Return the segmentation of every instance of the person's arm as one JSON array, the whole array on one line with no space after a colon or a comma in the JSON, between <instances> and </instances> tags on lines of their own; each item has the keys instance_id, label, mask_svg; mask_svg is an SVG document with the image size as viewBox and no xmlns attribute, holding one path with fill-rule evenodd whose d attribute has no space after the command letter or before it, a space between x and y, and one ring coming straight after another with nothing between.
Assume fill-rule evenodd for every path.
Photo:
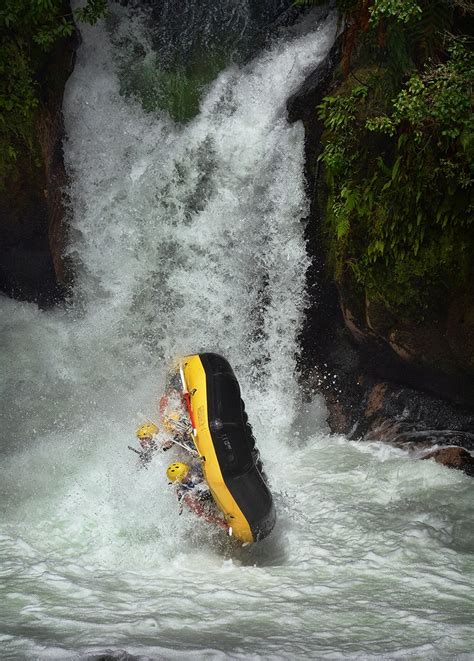
<instances>
[{"instance_id":1,"label":"person's arm","mask_svg":"<svg viewBox=\"0 0 474 661\"><path fill-rule=\"evenodd\" d=\"M190 510L194 512L198 516L208 522L214 524L218 526L227 532L228 530L228 526L225 521L221 518L206 511L205 507L199 498L198 498L189 492L183 495L182 500Z\"/></svg>"},{"instance_id":2,"label":"person's arm","mask_svg":"<svg viewBox=\"0 0 474 661\"><path fill-rule=\"evenodd\" d=\"M148 464L151 462L152 458L152 452L148 449L146 450L141 450L139 453L139 457L138 464L140 468L148 468Z\"/></svg>"}]
</instances>

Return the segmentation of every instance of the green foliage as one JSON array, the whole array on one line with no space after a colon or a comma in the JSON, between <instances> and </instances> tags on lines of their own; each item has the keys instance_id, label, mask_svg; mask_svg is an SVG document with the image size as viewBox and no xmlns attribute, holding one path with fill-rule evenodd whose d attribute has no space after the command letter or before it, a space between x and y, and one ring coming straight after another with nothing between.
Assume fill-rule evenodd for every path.
<instances>
[{"instance_id":1,"label":"green foliage","mask_svg":"<svg viewBox=\"0 0 474 661\"><path fill-rule=\"evenodd\" d=\"M424 73L412 75L394 102L394 109L391 121L393 129L400 128L406 121L411 125L416 142L420 145L433 134L433 126L439 130L438 143L441 147L444 139L456 139L462 134L472 134L473 127L472 104L472 91L474 67L474 53L466 47L466 43L460 40L453 43L448 49L449 58L446 62L427 69Z\"/></svg>"},{"instance_id":2,"label":"green foliage","mask_svg":"<svg viewBox=\"0 0 474 661\"><path fill-rule=\"evenodd\" d=\"M338 89L338 93L324 99L318 111L325 126L321 159L324 164L329 191L327 207L327 231L335 277L342 277L345 268L350 268L369 298L382 299L389 308L417 314L427 306L433 291L444 292L450 287L461 287L472 275L472 256L474 249L474 229L471 194L473 158L472 82L474 78L474 58L468 39L450 36L446 50L436 63L429 61L418 72L407 66L405 81L394 95L387 81L390 76L390 66L360 69ZM388 12L396 9L397 3L373 3Z\"/></svg>"},{"instance_id":3,"label":"green foliage","mask_svg":"<svg viewBox=\"0 0 474 661\"><path fill-rule=\"evenodd\" d=\"M93 25L106 14L107 6L107 0L88 0L85 6L76 10L74 13L75 20L78 22L88 23Z\"/></svg>"},{"instance_id":4,"label":"green foliage","mask_svg":"<svg viewBox=\"0 0 474 661\"><path fill-rule=\"evenodd\" d=\"M418 17L423 13L419 3L415 0L375 0L369 10L371 18L370 19L372 24L376 24L383 18L392 18L397 21L405 24Z\"/></svg>"},{"instance_id":5,"label":"green foliage","mask_svg":"<svg viewBox=\"0 0 474 661\"><path fill-rule=\"evenodd\" d=\"M20 154L28 154L31 159L36 160L35 145L35 119L39 101L39 79L48 54L60 40L71 35L75 29L72 14L67 3L62 0L3 0L0 11L0 187L5 186L7 176L11 173ZM93 23L104 14L107 0L88 0L87 5L76 13L77 18Z\"/></svg>"},{"instance_id":6,"label":"green foliage","mask_svg":"<svg viewBox=\"0 0 474 661\"><path fill-rule=\"evenodd\" d=\"M34 115L38 102L32 82L33 73L29 59L24 52L13 39L3 39L0 48L0 177L3 169L2 165L16 160L22 144L31 150L32 146L32 128ZM15 62L15 66L11 67L9 62Z\"/></svg>"},{"instance_id":7,"label":"green foliage","mask_svg":"<svg viewBox=\"0 0 474 661\"><path fill-rule=\"evenodd\" d=\"M416 0L373 0L372 3L365 3L370 5L369 10L371 17L371 21L375 24L382 18L389 17L406 24L413 18L420 15L422 11L419 4ZM340 11L345 12L356 10L361 6L360 0L337 0L337 6ZM316 6L324 3L323 0L294 0L293 6Z\"/></svg>"}]
</instances>

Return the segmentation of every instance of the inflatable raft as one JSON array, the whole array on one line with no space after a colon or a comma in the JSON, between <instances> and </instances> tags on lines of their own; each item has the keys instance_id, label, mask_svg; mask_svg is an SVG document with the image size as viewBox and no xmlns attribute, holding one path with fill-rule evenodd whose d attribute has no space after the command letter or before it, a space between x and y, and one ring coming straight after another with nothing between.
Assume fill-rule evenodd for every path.
<instances>
[{"instance_id":1,"label":"inflatable raft","mask_svg":"<svg viewBox=\"0 0 474 661\"><path fill-rule=\"evenodd\" d=\"M180 361L180 372L184 396L193 428L193 440L201 459L205 478L217 506L223 513L231 534L240 541L250 543L263 539L270 533L275 523L275 511L272 497L264 476L259 456L241 397L239 383L228 361L218 354L202 353L184 357Z\"/></svg>"}]
</instances>

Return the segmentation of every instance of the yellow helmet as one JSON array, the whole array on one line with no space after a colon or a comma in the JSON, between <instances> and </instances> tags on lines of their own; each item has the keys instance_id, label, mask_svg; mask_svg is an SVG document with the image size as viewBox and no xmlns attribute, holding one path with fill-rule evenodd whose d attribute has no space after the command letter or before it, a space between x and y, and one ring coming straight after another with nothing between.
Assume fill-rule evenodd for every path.
<instances>
[{"instance_id":1,"label":"yellow helmet","mask_svg":"<svg viewBox=\"0 0 474 661\"><path fill-rule=\"evenodd\" d=\"M177 463L170 464L167 469L166 474L168 478L172 482L177 481L181 482L185 479L189 472L190 468L188 464L181 462L175 462Z\"/></svg>"},{"instance_id":2,"label":"yellow helmet","mask_svg":"<svg viewBox=\"0 0 474 661\"><path fill-rule=\"evenodd\" d=\"M137 438L141 440L148 439L158 432L158 426L153 423L145 423L138 428L136 432Z\"/></svg>"}]
</instances>

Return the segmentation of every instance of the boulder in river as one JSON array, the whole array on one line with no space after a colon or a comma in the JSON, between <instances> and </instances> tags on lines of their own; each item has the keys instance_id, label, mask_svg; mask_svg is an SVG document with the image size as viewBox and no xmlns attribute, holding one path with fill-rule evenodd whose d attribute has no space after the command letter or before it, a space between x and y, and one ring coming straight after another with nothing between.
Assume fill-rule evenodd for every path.
<instances>
[{"instance_id":1,"label":"boulder in river","mask_svg":"<svg viewBox=\"0 0 474 661\"><path fill-rule=\"evenodd\" d=\"M433 459L438 463L442 464L450 468L461 470L470 476L474 476L474 457L464 449L459 447L449 447L438 449L422 457L422 459Z\"/></svg>"}]
</instances>

